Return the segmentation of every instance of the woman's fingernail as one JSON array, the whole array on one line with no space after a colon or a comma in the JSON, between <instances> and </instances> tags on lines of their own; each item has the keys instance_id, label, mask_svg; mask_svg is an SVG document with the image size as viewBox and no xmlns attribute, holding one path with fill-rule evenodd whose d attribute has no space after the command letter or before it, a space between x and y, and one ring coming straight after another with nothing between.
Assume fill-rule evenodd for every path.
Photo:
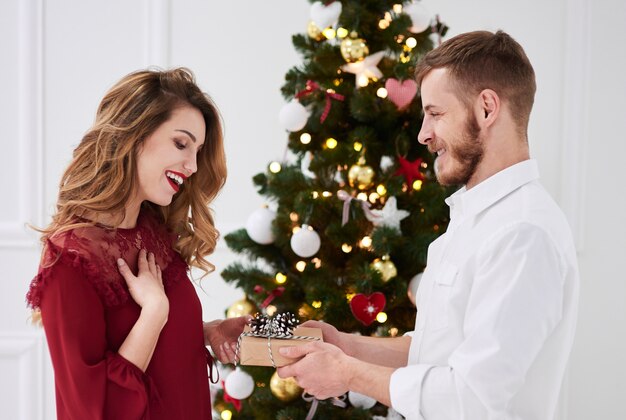
<instances>
[{"instance_id":1,"label":"woman's fingernail","mask_svg":"<svg viewBox=\"0 0 626 420\"><path fill-rule=\"evenodd\" d=\"M117 261L118 266L120 266L120 267L124 265L124 260L122 258L118 258Z\"/></svg>"}]
</instances>

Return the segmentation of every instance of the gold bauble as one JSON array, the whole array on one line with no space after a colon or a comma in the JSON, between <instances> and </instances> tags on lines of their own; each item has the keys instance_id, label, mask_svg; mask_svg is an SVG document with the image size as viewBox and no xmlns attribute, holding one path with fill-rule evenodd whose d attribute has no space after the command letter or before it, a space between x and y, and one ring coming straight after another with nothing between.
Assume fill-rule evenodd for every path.
<instances>
[{"instance_id":1,"label":"gold bauble","mask_svg":"<svg viewBox=\"0 0 626 420\"><path fill-rule=\"evenodd\" d=\"M354 165L349 169L348 173L348 177L350 185L359 189L359 190L363 190L369 188L373 183L374 174L374 170L369 166L359 163Z\"/></svg>"},{"instance_id":2,"label":"gold bauble","mask_svg":"<svg viewBox=\"0 0 626 420\"><path fill-rule=\"evenodd\" d=\"M351 63L362 61L369 53L369 49L364 39L358 38L346 38L341 41L340 48L341 54L346 62Z\"/></svg>"},{"instance_id":3,"label":"gold bauble","mask_svg":"<svg viewBox=\"0 0 626 420\"><path fill-rule=\"evenodd\" d=\"M273 395L280 400L284 402L288 402L298 397L302 394L303 389L297 384L296 380L292 377L282 379L284 378L279 377L277 372L274 372L270 380L270 388Z\"/></svg>"},{"instance_id":4,"label":"gold bauble","mask_svg":"<svg viewBox=\"0 0 626 420\"><path fill-rule=\"evenodd\" d=\"M322 41L325 37L323 34L323 30L318 27L313 21L309 21L308 25L307 26L307 33L309 37L317 41Z\"/></svg>"},{"instance_id":5,"label":"gold bauble","mask_svg":"<svg viewBox=\"0 0 626 420\"><path fill-rule=\"evenodd\" d=\"M226 315L227 318L234 318L249 315L254 315L257 311L256 306L252 302L245 298L235 302L228 308Z\"/></svg>"},{"instance_id":6,"label":"gold bauble","mask_svg":"<svg viewBox=\"0 0 626 420\"><path fill-rule=\"evenodd\" d=\"M380 273L384 282L386 282L397 275L397 270L394 263L388 258L390 257L386 255L381 258L377 258L371 263L370 267Z\"/></svg>"}]
</instances>

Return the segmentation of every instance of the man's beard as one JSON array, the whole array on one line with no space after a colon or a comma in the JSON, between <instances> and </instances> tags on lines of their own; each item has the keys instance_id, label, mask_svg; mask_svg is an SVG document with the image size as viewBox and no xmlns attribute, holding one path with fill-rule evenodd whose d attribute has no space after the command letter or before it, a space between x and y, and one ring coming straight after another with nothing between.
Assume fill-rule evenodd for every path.
<instances>
[{"instance_id":1,"label":"man's beard","mask_svg":"<svg viewBox=\"0 0 626 420\"><path fill-rule=\"evenodd\" d=\"M435 172L438 182L443 185L463 185L467 184L475 172L478 165L482 160L484 152L482 143L479 138L480 134L480 128L474 116L470 113L467 118L464 131L461 136L458 143L454 145L448 144L445 152L449 154L448 160L451 167L454 159L458 164L456 168L452 172L448 171L444 174L438 173L436 161L435 164Z\"/></svg>"}]
</instances>

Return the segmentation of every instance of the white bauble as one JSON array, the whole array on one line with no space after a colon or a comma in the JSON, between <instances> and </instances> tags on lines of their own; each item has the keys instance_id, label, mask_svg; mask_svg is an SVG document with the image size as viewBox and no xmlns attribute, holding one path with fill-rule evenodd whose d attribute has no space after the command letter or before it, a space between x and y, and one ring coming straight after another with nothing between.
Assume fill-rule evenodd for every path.
<instances>
[{"instance_id":1,"label":"white bauble","mask_svg":"<svg viewBox=\"0 0 626 420\"><path fill-rule=\"evenodd\" d=\"M303 224L300 230L293 234L290 241L291 247L295 254L301 257L306 258L313 256L320 250L321 242L319 235L310 226Z\"/></svg>"},{"instance_id":2,"label":"white bauble","mask_svg":"<svg viewBox=\"0 0 626 420\"><path fill-rule=\"evenodd\" d=\"M409 298L409 300L414 304L412 305L416 305L416 294L422 277L422 273L419 273L412 278L408 284L407 290L407 294Z\"/></svg>"},{"instance_id":3,"label":"white bauble","mask_svg":"<svg viewBox=\"0 0 626 420\"><path fill-rule=\"evenodd\" d=\"M349 391L348 396L349 402L350 400L351 405L357 408L361 408L367 410L371 408L376 404L376 400L367 396L353 391Z\"/></svg>"},{"instance_id":4,"label":"white bauble","mask_svg":"<svg viewBox=\"0 0 626 420\"><path fill-rule=\"evenodd\" d=\"M224 387L227 393L232 397L240 400L248 398L252 393L254 389L254 379L247 373L238 368L236 370L228 375L225 381Z\"/></svg>"},{"instance_id":5,"label":"white bauble","mask_svg":"<svg viewBox=\"0 0 626 420\"><path fill-rule=\"evenodd\" d=\"M382 156L380 162L380 167L382 171L385 171L390 168L394 165L394 163L393 159L389 156Z\"/></svg>"},{"instance_id":6,"label":"white bauble","mask_svg":"<svg viewBox=\"0 0 626 420\"><path fill-rule=\"evenodd\" d=\"M272 230L272 223L276 216L275 212L267 208L260 208L255 211L248 217L245 228L251 239L260 244L266 245L274 242L275 236Z\"/></svg>"},{"instance_id":7,"label":"white bauble","mask_svg":"<svg viewBox=\"0 0 626 420\"><path fill-rule=\"evenodd\" d=\"M294 99L282 107L279 114L279 120L282 127L288 131L293 132L298 131L305 127L309 117L309 112L298 100Z\"/></svg>"},{"instance_id":8,"label":"white bauble","mask_svg":"<svg viewBox=\"0 0 626 420\"><path fill-rule=\"evenodd\" d=\"M408 29L413 33L419 33L423 32L430 27L431 17L431 13L421 3L417 3L413 2L405 6L403 10L411 18L412 26Z\"/></svg>"}]
</instances>

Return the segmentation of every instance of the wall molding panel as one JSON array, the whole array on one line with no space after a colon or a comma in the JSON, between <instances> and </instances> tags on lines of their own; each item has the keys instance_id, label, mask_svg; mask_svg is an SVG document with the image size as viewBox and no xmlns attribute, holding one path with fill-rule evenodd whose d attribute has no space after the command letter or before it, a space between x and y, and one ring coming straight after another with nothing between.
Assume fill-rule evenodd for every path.
<instances>
[{"instance_id":1,"label":"wall molding panel","mask_svg":"<svg viewBox=\"0 0 626 420\"><path fill-rule=\"evenodd\" d=\"M43 100L43 0L19 1L19 19L17 39L19 44L18 73L18 97L15 101L18 105L18 134L17 147L18 175L15 180L16 202L19 216L17 220L5 220L0 223L0 247L29 247L36 246L37 242L34 235L29 235L25 224L29 222L41 225L43 218L41 213L43 206Z\"/></svg>"},{"instance_id":2,"label":"wall molding panel","mask_svg":"<svg viewBox=\"0 0 626 420\"><path fill-rule=\"evenodd\" d=\"M163 68L168 68L170 64L171 52L170 54L171 34L171 5L170 0L144 0L145 21L144 40L144 56L145 66L157 66Z\"/></svg>"},{"instance_id":3,"label":"wall molding panel","mask_svg":"<svg viewBox=\"0 0 626 420\"><path fill-rule=\"evenodd\" d=\"M564 62L562 131L561 188L562 208L567 217L570 224L578 253L582 252L584 247L584 227L586 158L588 130L589 74L590 57L591 9L589 0L570 0L564 4L566 14L564 56Z\"/></svg>"},{"instance_id":4,"label":"wall molding panel","mask_svg":"<svg viewBox=\"0 0 626 420\"><path fill-rule=\"evenodd\" d=\"M11 407L17 410L17 419L41 419L44 415L44 370L45 340L43 334L39 333L0 333L0 361L10 363L17 368L17 378L6 378L13 384L16 391L17 399L9 402L9 406L3 405L4 409Z\"/></svg>"}]
</instances>

